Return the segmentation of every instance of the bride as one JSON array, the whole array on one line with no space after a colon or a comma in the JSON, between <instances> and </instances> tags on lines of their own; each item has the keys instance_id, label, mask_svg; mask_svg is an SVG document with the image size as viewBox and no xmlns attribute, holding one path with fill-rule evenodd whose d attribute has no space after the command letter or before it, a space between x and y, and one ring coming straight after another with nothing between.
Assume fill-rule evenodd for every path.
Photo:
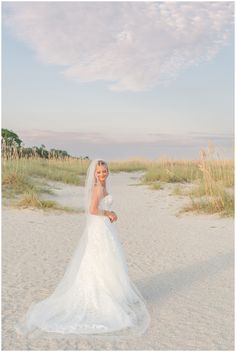
<instances>
[{"instance_id":1,"label":"bride","mask_svg":"<svg viewBox=\"0 0 236 352\"><path fill-rule=\"evenodd\" d=\"M112 197L110 183L108 179L109 171L107 163L100 159L94 159L89 165L85 181L85 192L84 202L86 218L86 225L75 251L68 265L63 277L52 294L47 298L39 302L33 302L22 320L15 325L18 333L33 337L37 337L42 334L59 337L100 334L109 337L139 335L143 335L149 326L150 318L144 298L129 277L126 259L118 235L115 223L118 218L116 214L112 209Z\"/></svg>"}]
</instances>

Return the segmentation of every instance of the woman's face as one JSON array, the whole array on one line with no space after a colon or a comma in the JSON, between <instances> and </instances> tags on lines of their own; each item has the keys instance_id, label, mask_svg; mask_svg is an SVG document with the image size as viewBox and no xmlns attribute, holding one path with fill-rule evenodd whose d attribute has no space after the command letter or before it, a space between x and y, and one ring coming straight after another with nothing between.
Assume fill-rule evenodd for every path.
<instances>
[{"instance_id":1,"label":"woman's face","mask_svg":"<svg viewBox=\"0 0 236 352\"><path fill-rule=\"evenodd\" d=\"M95 175L98 179L100 182L104 182L108 176L109 173L105 165L97 165L96 168Z\"/></svg>"}]
</instances>

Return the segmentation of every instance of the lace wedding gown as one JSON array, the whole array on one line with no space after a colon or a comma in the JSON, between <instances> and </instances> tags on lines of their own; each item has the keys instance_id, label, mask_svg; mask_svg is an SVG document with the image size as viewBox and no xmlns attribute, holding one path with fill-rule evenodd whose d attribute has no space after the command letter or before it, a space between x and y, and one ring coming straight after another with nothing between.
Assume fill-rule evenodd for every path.
<instances>
[{"instance_id":1,"label":"lace wedding gown","mask_svg":"<svg viewBox=\"0 0 236 352\"><path fill-rule=\"evenodd\" d=\"M126 260L118 235L115 222L111 223L108 217L89 214L90 219L81 237L77 248L60 283L49 297L39 302L33 302L29 308L22 322L15 324L18 332L36 337L42 333L54 333L58 337L65 337L65 334L79 335L104 334L112 337L121 336L142 335L146 330L149 324L150 318L145 301L138 289L129 278ZM109 194L100 200L99 209L111 210L112 204L112 195Z\"/></svg>"}]
</instances>

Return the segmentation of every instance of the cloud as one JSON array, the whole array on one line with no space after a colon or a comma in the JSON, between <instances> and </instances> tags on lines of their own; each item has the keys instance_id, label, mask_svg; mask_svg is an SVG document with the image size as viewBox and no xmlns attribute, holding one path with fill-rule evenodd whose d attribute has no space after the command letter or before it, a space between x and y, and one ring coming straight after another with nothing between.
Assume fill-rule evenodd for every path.
<instances>
[{"instance_id":1,"label":"cloud","mask_svg":"<svg viewBox=\"0 0 236 352\"><path fill-rule=\"evenodd\" d=\"M61 73L66 78L86 82L100 80L108 82L110 89L114 91L141 91L150 89L160 84L167 84L172 80L177 78L181 71L193 65L212 60L217 54L221 48L228 44L233 28L234 2L165 2L5 2L3 8L3 24L19 38L29 45L36 53L38 58L42 63L63 66Z\"/></svg>"},{"instance_id":2,"label":"cloud","mask_svg":"<svg viewBox=\"0 0 236 352\"><path fill-rule=\"evenodd\" d=\"M233 134L221 134L194 132L179 135L166 133L133 134L115 133L109 133L109 135L102 133L70 132L33 129L29 130L18 130L16 132L23 141L25 147L44 144L48 150L51 148L57 148L68 151L69 154L76 156L88 156L91 158L100 157L107 158L108 160L129 158L134 157L156 158L164 155L178 159L195 158L199 158L199 153L202 148L206 149L210 143L213 143L215 149L219 154L221 158L233 158L233 152L234 138Z\"/></svg>"},{"instance_id":3,"label":"cloud","mask_svg":"<svg viewBox=\"0 0 236 352\"><path fill-rule=\"evenodd\" d=\"M108 133L110 134L93 132L62 132L58 131L34 129L28 130L20 130L18 131L20 138L33 141L36 140L48 140L46 141L54 140L63 142L64 141L70 141L75 143L77 142L95 144L119 144L126 143L130 144L137 143L149 144L156 143L160 143L167 146L184 145L205 145L209 141L224 141L230 144L233 144L233 134L221 133L223 134L215 133L193 132L181 134L161 133L137 133L133 134L129 133Z\"/></svg>"}]
</instances>

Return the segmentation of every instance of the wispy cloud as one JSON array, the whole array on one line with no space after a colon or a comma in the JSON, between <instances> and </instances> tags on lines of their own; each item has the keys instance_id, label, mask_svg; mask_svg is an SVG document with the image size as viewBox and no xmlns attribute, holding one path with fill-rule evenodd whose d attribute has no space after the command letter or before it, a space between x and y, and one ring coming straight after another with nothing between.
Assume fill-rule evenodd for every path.
<instances>
[{"instance_id":1,"label":"wispy cloud","mask_svg":"<svg viewBox=\"0 0 236 352\"><path fill-rule=\"evenodd\" d=\"M65 142L70 141L75 143L78 142L94 144L113 144L130 143L128 144L137 143L151 144L154 143L160 143L167 146L182 145L205 145L209 141L225 141L233 144L233 134L225 134L227 133L219 134L211 133L191 132L183 134L157 133L137 133L133 134L129 133L109 133L109 134L85 132L63 132L47 130L34 129L32 130L20 130L17 132L23 140L31 141L35 143L41 141L43 144L46 141L56 141Z\"/></svg>"},{"instance_id":2,"label":"wispy cloud","mask_svg":"<svg viewBox=\"0 0 236 352\"><path fill-rule=\"evenodd\" d=\"M40 61L45 64L52 64L64 66L62 73L67 79L74 79L85 82L99 80L109 81L110 89L117 91L129 90L138 91L149 89L159 84L165 84L176 78L182 70L205 61L212 60L222 47L228 44L233 28L234 2L220 2L5 2L3 8L3 24L34 49Z\"/></svg>"},{"instance_id":3,"label":"wispy cloud","mask_svg":"<svg viewBox=\"0 0 236 352\"><path fill-rule=\"evenodd\" d=\"M196 132L191 132L186 134L152 133L147 134L113 133L106 134L100 133L64 132L46 130L33 129L35 130L18 130L16 132L23 141L25 146L39 146L44 143L46 149L57 148L64 150L75 156L89 156L90 158L101 157L111 160L142 156L150 159L164 156L179 159L187 159L198 158L200 150L208 147L209 143L212 143L221 156L219 157L233 158L233 148L234 140L233 134L215 134Z\"/></svg>"}]
</instances>

